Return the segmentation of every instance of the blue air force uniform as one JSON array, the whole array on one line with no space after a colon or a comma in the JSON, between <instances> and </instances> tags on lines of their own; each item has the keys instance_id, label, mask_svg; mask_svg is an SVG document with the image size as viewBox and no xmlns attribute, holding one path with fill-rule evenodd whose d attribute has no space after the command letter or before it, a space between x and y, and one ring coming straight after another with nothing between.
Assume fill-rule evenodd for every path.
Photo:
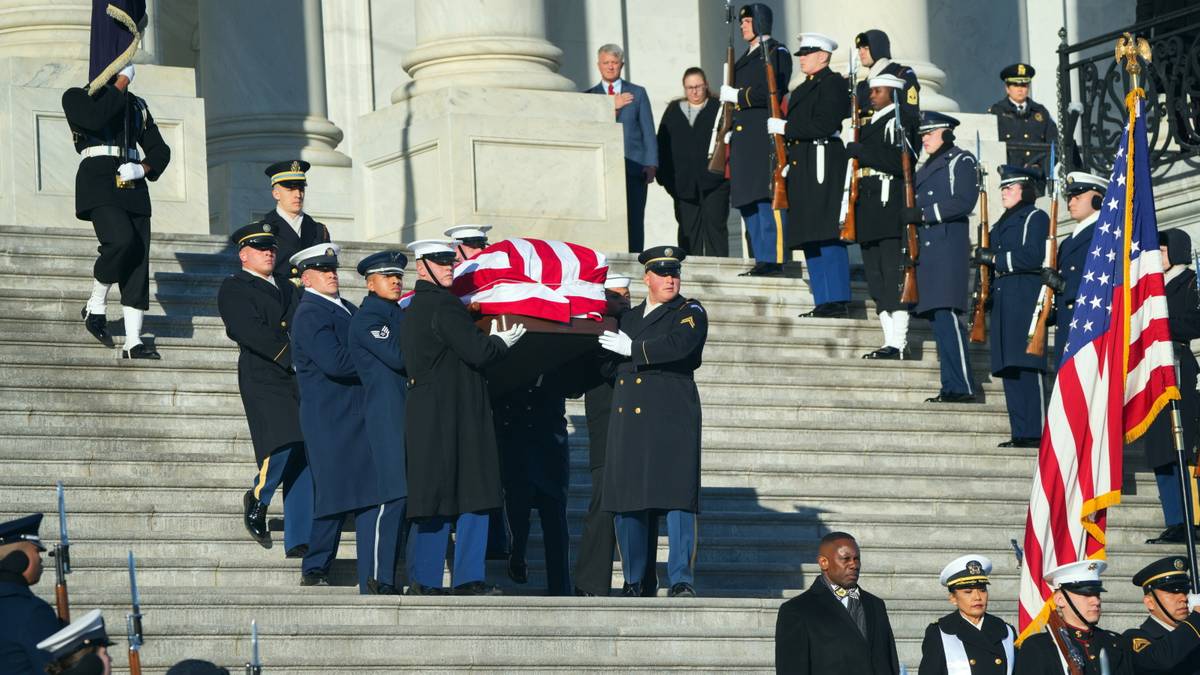
<instances>
[{"instance_id":1,"label":"blue air force uniform","mask_svg":"<svg viewBox=\"0 0 1200 675\"><path fill-rule=\"evenodd\" d=\"M0 671L17 675L44 673L46 664L50 663L50 654L36 648L37 644L60 629L62 625L51 606L33 593L23 574L30 560L26 551L15 550L0 559ZM0 524L0 546L29 541L41 551L45 550L37 534L43 515L39 513Z\"/></svg>"},{"instance_id":2,"label":"blue air force uniform","mask_svg":"<svg viewBox=\"0 0 1200 675\"><path fill-rule=\"evenodd\" d=\"M1060 363L1068 335L1075 303L1084 271L1095 226L1100 214L1099 210L1108 182L1101 177L1081 172L1072 172L1067 175L1063 191L1064 196L1069 202L1073 197L1091 192L1092 204L1096 211L1075 225L1070 235L1060 242L1057 257L1057 270L1063 280L1063 290L1055 294L1055 315L1056 319L1055 342L1055 364Z\"/></svg>"},{"instance_id":3,"label":"blue air force uniform","mask_svg":"<svg viewBox=\"0 0 1200 675\"><path fill-rule=\"evenodd\" d=\"M394 576L405 513L407 490L405 441L405 408L407 380L400 342L403 313L398 304L368 292L358 311L351 319L348 334L348 349L364 389L364 419L371 457L376 471L374 478L381 501L373 528L375 545L372 563L374 584L369 584L371 592L398 593ZM399 251L383 251L364 258L358 266L359 273L365 277L375 274L402 275L408 259Z\"/></svg>"},{"instance_id":4,"label":"blue air force uniform","mask_svg":"<svg viewBox=\"0 0 1200 675\"><path fill-rule=\"evenodd\" d=\"M990 342L992 375L1003 380L1012 438L1001 447L1013 445L1035 447L1040 439L1044 422L1045 396L1042 377L1047 368L1047 357L1026 354L1028 331L1038 297L1042 291L1041 268L1044 263L1046 239L1049 231L1049 216L1034 205L1033 172L1003 165L1001 187L1021 182L1025 191L1022 201L1004 212L991 230L990 241L992 248L984 257L994 254Z\"/></svg>"},{"instance_id":5,"label":"blue air force uniform","mask_svg":"<svg viewBox=\"0 0 1200 675\"><path fill-rule=\"evenodd\" d=\"M956 402L972 400L976 390L968 355L968 341L961 315L967 310L970 246L969 217L978 199L979 192L977 159L969 152L954 145L953 129L960 123L949 115L925 111L920 131L923 135L943 128L943 145L930 156L914 176L916 206L921 210L919 264L916 269L920 293L915 312L931 322L937 348L941 375L941 392L929 402Z\"/></svg>"},{"instance_id":6,"label":"blue air force uniform","mask_svg":"<svg viewBox=\"0 0 1200 675\"><path fill-rule=\"evenodd\" d=\"M947 675L951 673L966 675L1011 675L1016 658L1015 644L1016 632L1012 626L998 617L985 612L977 622L957 610L942 617L927 627L922 644L922 653L918 675ZM941 571L940 580L950 594L973 589L987 589L992 563L987 557L977 554L967 554L952 561Z\"/></svg>"},{"instance_id":7,"label":"blue air force uniform","mask_svg":"<svg viewBox=\"0 0 1200 675\"><path fill-rule=\"evenodd\" d=\"M373 534L380 504L389 499L381 492L376 467L365 429L363 387L349 349L349 327L355 306L344 299L322 295L311 289L306 289L295 314L291 338L294 364L301 392L301 423L315 488L314 520L308 552L304 557L302 584L311 585L327 581L328 571L335 557L343 523L347 514L355 516L359 592L366 592L373 570L374 555ZM336 268L338 247L334 244L320 244L295 254L292 261L302 273L309 268Z\"/></svg>"}]
</instances>

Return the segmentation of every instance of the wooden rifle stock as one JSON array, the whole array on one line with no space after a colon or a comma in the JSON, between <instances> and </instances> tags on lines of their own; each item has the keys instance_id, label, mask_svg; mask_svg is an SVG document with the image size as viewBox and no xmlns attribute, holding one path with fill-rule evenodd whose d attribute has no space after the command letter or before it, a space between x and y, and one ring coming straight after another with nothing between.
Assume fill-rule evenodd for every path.
<instances>
[{"instance_id":1,"label":"wooden rifle stock","mask_svg":"<svg viewBox=\"0 0 1200 675\"><path fill-rule=\"evenodd\" d=\"M131 675L141 675L140 653L138 649L131 646L128 652L128 664Z\"/></svg>"},{"instance_id":2,"label":"wooden rifle stock","mask_svg":"<svg viewBox=\"0 0 1200 675\"><path fill-rule=\"evenodd\" d=\"M857 157L850 159L848 167L848 184L847 205L844 219L839 231L839 240L848 243L854 243L857 237L856 220L856 203L859 191L859 162ZM851 81L851 126L852 142L859 142L860 119L855 82Z\"/></svg>"},{"instance_id":3,"label":"wooden rifle stock","mask_svg":"<svg viewBox=\"0 0 1200 675\"><path fill-rule=\"evenodd\" d=\"M707 168L710 172L724 175L728 158L728 145L725 140L727 134L733 129L733 103L722 103L720 123L714 125L712 138L710 142L710 153ZM734 56L734 49L731 42L728 48L725 69L725 82L733 82Z\"/></svg>"},{"instance_id":4,"label":"wooden rifle stock","mask_svg":"<svg viewBox=\"0 0 1200 675\"><path fill-rule=\"evenodd\" d=\"M780 210L789 208L784 171L787 166L786 148L784 139L782 135L771 135L774 141L775 149L775 158L772 182L772 209ZM771 117L782 118L775 73L770 57L767 51L767 43L759 41L763 54L770 104Z\"/></svg>"},{"instance_id":5,"label":"wooden rifle stock","mask_svg":"<svg viewBox=\"0 0 1200 675\"><path fill-rule=\"evenodd\" d=\"M68 591L65 580L55 584L56 609L59 620L66 624L70 624L70 616L68 595Z\"/></svg>"},{"instance_id":6,"label":"wooden rifle stock","mask_svg":"<svg viewBox=\"0 0 1200 675\"><path fill-rule=\"evenodd\" d=\"M1083 675L1082 665L1073 658L1071 650L1062 631L1071 631L1057 609L1051 609L1047 620L1047 624L1053 641L1068 669L1068 675Z\"/></svg>"},{"instance_id":7,"label":"wooden rifle stock","mask_svg":"<svg viewBox=\"0 0 1200 675\"><path fill-rule=\"evenodd\" d=\"M1046 349L1049 317L1054 304L1054 290L1049 286L1043 285L1039 297L1028 336L1027 354L1037 356L1043 356ZM1046 264L1051 269L1057 269L1057 238L1058 198L1057 189L1052 193L1052 199L1047 247ZM1057 339L1065 339L1064 335Z\"/></svg>"},{"instance_id":8,"label":"wooden rifle stock","mask_svg":"<svg viewBox=\"0 0 1200 675\"><path fill-rule=\"evenodd\" d=\"M919 300L916 273L916 266L919 254L919 238L916 223L908 222L906 226L904 273L901 291L900 302L906 304L916 304ZM907 209L915 208L915 195L912 166L912 159L906 145L906 140L901 133L900 147L905 193L905 205ZM895 114L899 115L898 107Z\"/></svg>"},{"instance_id":9,"label":"wooden rifle stock","mask_svg":"<svg viewBox=\"0 0 1200 675\"><path fill-rule=\"evenodd\" d=\"M985 265L980 263L977 267L976 285L969 327L969 341L982 344L986 339L986 306L990 298L991 270ZM990 237L988 211L988 196L986 190L986 185L982 179L980 185L980 215L978 245L983 248L990 248ZM983 171L980 167L981 177Z\"/></svg>"}]
</instances>

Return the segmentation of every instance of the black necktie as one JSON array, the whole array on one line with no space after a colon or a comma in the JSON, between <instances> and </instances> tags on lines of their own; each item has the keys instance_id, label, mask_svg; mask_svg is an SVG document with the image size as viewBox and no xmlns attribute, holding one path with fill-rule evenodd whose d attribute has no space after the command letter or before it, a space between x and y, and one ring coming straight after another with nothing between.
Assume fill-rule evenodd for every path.
<instances>
[{"instance_id":1,"label":"black necktie","mask_svg":"<svg viewBox=\"0 0 1200 675\"><path fill-rule=\"evenodd\" d=\"M864 611L860 600L857 593L848 594L847 601L847 608L851 617L854 621L863 637L867 638L867 631Z\"/></svg>"}]
</instances>

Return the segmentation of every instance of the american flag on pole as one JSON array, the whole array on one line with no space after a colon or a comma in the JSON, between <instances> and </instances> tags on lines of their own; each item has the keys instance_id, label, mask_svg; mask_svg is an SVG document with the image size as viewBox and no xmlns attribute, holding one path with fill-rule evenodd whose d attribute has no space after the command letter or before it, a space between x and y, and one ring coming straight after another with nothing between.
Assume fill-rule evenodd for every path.
<instances>
[{"instance_id":1,"label":"american flag on pole","mask_svg":"<svg viewBox=\"0 0 1200 675\"><path fill-rule=\"evenodd\" d=\"M1052 606L1044 573L1060 565L1084 559L1105 557L1107 508L1120 502L1123 445L1141 435L1170 400L1179 398L1175 378L1148 156L1142 97L1136 88L1127 101L1130 117L1118 151L1092 241L1042 436L1027 516L1019 596L1020 639L1041 630Z\"/></svg>"}]
</instances>

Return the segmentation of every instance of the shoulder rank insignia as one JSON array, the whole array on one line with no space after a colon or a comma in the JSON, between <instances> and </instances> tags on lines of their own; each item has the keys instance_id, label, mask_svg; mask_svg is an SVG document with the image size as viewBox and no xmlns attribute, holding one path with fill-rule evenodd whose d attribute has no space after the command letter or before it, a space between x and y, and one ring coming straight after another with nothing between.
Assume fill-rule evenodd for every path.
<instances>
[{"instance_id":1,"label":"shoulder rank insignia","mask_svg":"<svg viewBox=\"0 0 1200 675\"><path fill-rule=\"evenodd\" d=\"M1151 641L1145 638L1135 637L1132 641L1132 648L1135 653L1139 653L1146 648L1151 645Z\"/></svg>"},{"instance_id":2,"label":"shoulder rank insignia","mask_svg":"<svg viewBox=\"0 0 1200 675\"><path fill-rule=\"evenodd\" d=\"M917 105L919 98L918 92L916 86L911 86L907 91L907 103L910 105Z\"/></svg>"},{"instance_id":3,"label":"shoulder rank insignia","mask_svg":"<svg viewBox=\"0 0 1200 675\"><path fill-rule=\"evenodd\" d=\"M370 330L371 334L375 339L385 340L389 337L390 333L389 327L385 325L381 329L377 330Z\"/></svg>"},{"instance_id":4,"label":"shoulder rank insignia","mask_svg":"<svg viewBox=\"0 0 1200 675\"><path fill-rule=\"evenodd\" d=\"M686 316L680 320L680 324L688 324L690 327L695 328L695 322L693 316Z\"/></svg>"}]
</instances>

